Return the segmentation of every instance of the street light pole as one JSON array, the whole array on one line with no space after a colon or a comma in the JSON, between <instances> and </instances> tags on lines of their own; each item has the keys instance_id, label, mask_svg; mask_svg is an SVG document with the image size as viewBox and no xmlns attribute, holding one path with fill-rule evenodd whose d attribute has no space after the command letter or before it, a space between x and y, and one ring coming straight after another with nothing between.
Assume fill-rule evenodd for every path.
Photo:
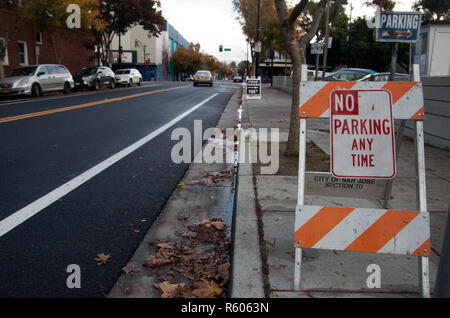
<instances>
[{"instance_id":1,"label":"street light pole","mask_svg":"<svg viewBox=\"0 0 450 318\"><path fill-rule=\"evenodd\" d=\"M323 67L322 80L325 80L326 67L327 63L327 54L328 48L329 28L329 24L330 4L330 0L327 0L326 16L325 33L324 46Z\"/></svg>"},{"instance_id":2,"label":"street light pole","mask_svg":"<svg viewBox=\"0 0 450 318\"><path fill-rule=\"evenodd\" d=\"M256 42L259 43L260 41L261 22L261 0L258 0L258 10L257 29L257 37ZM255 55L256 59L255 70L255 77L258 78L260 73L259 67L260 59L260 52L256 52Z\"/></svg>"}]
</instances>

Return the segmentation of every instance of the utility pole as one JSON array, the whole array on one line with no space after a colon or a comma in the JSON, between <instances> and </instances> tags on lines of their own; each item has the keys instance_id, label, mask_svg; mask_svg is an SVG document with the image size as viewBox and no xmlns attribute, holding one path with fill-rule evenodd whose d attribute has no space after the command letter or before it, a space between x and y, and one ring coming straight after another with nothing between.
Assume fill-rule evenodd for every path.
<instances>
[{"instance_id":1,"label":"utility pole","mask_svg":"<svg viewBox=\"0 0 450 318\"><path fill-rule=\"evenodd\" d=\"M119 56L117 60L117 63L120 64L122 63L122 50L121 39L121 35L119 32Z\"/></svg>"},{"instance_id":2,"label":"utility pole","mask_svg":"<svg viewBox=\"0 0 450 318\"><path fill-rule=\"evenodd\" d=\"M329 24L330 4L330 0L327 0L326 15L325 31L324 46L323 66L323 69L322 80L325 80L326 67L327 63L328 42L329 34Z\"/></svg>"},{"instance_id":3,"label":"utility pole","mask_svg":"<svg viewBox=\"0 0 450 318\"><path fill-rule=\"evenodd\" d=\"M249 72L249 41L247 38L247 51L246 66L245 75L248 76L249 74L248 70Z\"/></svg>"},{"instance_id":4,"label":"utility pole","mask_svg":"<svg viewBox=\"0 0 450 318\"><path fill-rule=\"evenodd\" d=\"M256 42L258 43L260 42L261 20L261 0L258 0L258 10L257 29L257 37ZM260 59L260 52L255 52L256 61L255 68L255 77L258 78L260 73L259 67Z\"/></svg>"}]
</instances>

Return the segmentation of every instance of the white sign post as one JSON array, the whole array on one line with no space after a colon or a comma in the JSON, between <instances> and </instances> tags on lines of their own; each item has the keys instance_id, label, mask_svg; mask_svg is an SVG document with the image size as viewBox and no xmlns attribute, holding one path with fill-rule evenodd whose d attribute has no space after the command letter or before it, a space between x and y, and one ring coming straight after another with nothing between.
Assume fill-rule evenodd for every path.
<instances>
[{"instance_id":1,"label":"white sign post","mask_svg":"<svg viewBox=\"0 0 450 318\"><path fill-rule=\"evenodd\" d=\"M395 177L396 173L394 126L390 93L385 90L335 90L330 94L331 116L331 165L332 174L337 177L348 177L382 179L391 179Z\"/></svg>"}]
</instances>

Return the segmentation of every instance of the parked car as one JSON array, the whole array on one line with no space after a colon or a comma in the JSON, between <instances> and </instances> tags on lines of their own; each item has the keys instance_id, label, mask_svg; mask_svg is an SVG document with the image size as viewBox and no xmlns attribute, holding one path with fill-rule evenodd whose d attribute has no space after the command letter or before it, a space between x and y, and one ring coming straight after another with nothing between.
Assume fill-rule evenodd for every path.
<instances>
[{"instance_id":1,"label":"parked car","mask_svg":"<svg viewBox=\"0 0 450 318\"><path fill-rule=\"evenodd\" d=\"M4 79L0 80L0 96L13 95L30 95L34 97L42 96L44 93L60 91L67 95L74 86L74 80L67 68L61 65L47 64L43 65L39 65L19 67L11 71Z\"/></svg>"},{"instance_id":2,"label":"parked car","mask_svg":"<svg viewBox=\"0 0 450 318\"><path fill-rule=\"evenodd\" d=\"M369 75L377 73L376 72L372 70L360 69L342 69L329 75L325 77L325 81L357 81Z\"/></svg>"},{"instance_id":3,"label":"parked car","mask_svg":"<svg viewBox=\"0 0 450 318\"><path fill-rule=\"evenodd\" d=\"M194 81L193 85L196 86L199 84L207 84L212 87L213 85L213 77L210 71L204 70L200 70L202 71L198 71L194 76Z\"/></svg>"},{"instance_id":4,"label":"parked car","mask_svg":"<svg viewBox=\"0 0 450 318\"><path fill-rule=\"evenodd\" d=\"M236 82L241 82L242 84L243 80L242 76L237 75L237 76L234 77L233 82L238 83Z\"/></svg>"},{"instance_id":5,"label":"parked car","mask_svg":"<svg viewBox=\"0 0 450 318\"><path fill-rule=\"evenodd\" d=\"M105 66L97 67L84 68L79 71L75 76L75 89L90 88L88 89L98 90L105 86L114 89L116 84L115 79L115 74L110 68Z\"/></svg>"},{"instance_id":6,"label":"parked car","mask_svg":"<svg viewBox=\"0 0 450 318\"><path fill-rule=\"evenodd\" d=\"M115 78L116 84L132 86L133 84L137 84L141 86L143 82L143 79L141 73L136 69L130 68L132 69L121 69L116 71L115 74Z\"/></svg>"},{"instance_id":7,"label":"parked car","mask_svg":"<svg viewBox=\"0 0 450 318\"><path fill-rule=\"evenodd\" d=\"M193 77L192 75L184 74L181 76L181 81L193 81Z\"/></svg>"},{"instance_id":8,"label":"parked car","mask_svg":"<svg viewBox=\"0 0 450 318\"><path fill-rule=\"evenodd\" d=\"M389 81L390 79L390 73L388 72L382 72L384 73L380 73L370 74L362 78L360 81ZM396 73L395 72L393 81L408 81L411 79L410 78L409 74L400 73Z\"/></svg>"}]
</instances>

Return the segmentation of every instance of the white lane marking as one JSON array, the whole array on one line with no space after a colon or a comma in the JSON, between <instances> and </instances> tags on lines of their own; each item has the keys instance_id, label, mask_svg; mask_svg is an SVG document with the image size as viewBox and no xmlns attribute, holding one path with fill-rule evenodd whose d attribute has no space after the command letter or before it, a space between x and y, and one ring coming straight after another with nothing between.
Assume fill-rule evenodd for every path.
<instances>
[{"instance_id":1,"label":"white lane marking","mask_svg":"<svg viewBox=\"0 0 450 318\"><path fill-rule=\"evenodd\" d=\"M4 235L41 211L66 195L83 184L125 157L144 145L168 129L187 116L201 107L220 94L218 92L207 99L198 104L169 122L155 131L114 155L66 183L25 207L6 218L0 221L0 238Z\"/></svg>"}]
</instances>

